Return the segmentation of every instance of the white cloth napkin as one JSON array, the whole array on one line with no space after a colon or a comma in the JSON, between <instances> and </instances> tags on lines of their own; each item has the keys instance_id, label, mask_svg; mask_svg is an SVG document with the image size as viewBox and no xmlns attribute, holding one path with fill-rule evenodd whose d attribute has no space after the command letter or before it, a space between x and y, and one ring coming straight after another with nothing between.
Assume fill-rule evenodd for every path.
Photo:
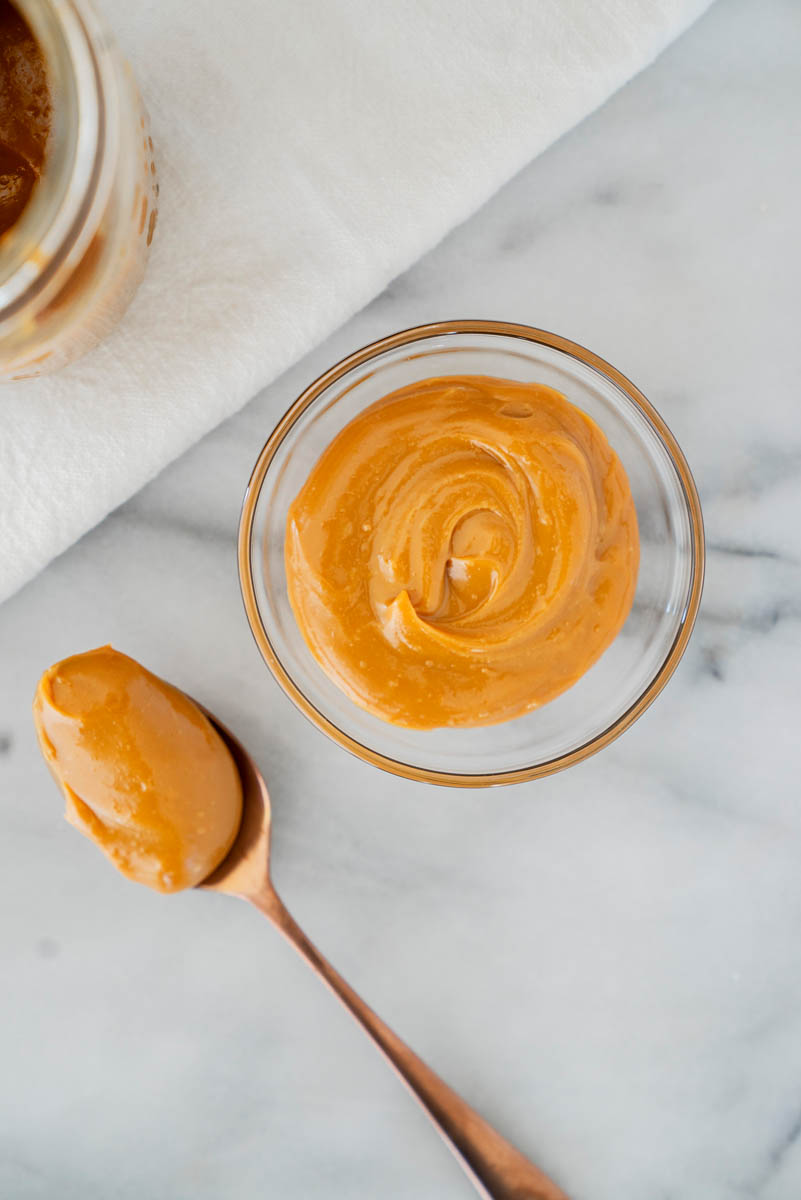
<instances>
[{"instance_id":1,"label":"white cloth napkin","mask_svg":"<svg viewBox=\"0 0 801 1200\"><path fill-rule=\"evenodd\" d=\"M150 111L161 181L161 212L147 277L130 311L105 345L53 378L0 386L0 599L7 596L189 446L363 305L525 164L628 80L708 6L705 0L287 0L105 0L105 12L134 68Z\"/></svg>"}]
</instances>

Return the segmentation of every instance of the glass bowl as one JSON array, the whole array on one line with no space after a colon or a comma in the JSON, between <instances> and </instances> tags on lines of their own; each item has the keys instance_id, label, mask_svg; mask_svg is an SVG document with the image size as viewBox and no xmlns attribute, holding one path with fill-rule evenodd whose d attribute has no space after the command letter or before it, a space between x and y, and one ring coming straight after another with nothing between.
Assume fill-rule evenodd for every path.
<instances>
[{"instance_id":1,"label":"glass bowl","mask_svg":"<svg viewBox=\"0 0 801 1200\"><path fill-rule=\"evenodd\" d=\"M275 428L258 457L244 500L238 543L239 574L247 616L263 658L286 693L316 726L359 758L394 773L420 781L459 786L485 786L518 782L544 776L584 759L616 738L651 704L673 673L687 644L700 604L704 562L703 522L696 487L678 443L651 404L620 372L591 352L562 337L527 326L489 321L437 322L395 334L359 350L325 372L301 394ZM420 731L394 726L362 710L332 683L307 648L289 603L284 562L284 541L288 509L326 445L364 408L398 388L430 377L459 374L485 375L548 384L561 392L599 424L626 469L637 510L641 543L639 577L632 610L620 634L592 668L559 698L521 717L495 726Z\"/></svg>"}]
</instances>

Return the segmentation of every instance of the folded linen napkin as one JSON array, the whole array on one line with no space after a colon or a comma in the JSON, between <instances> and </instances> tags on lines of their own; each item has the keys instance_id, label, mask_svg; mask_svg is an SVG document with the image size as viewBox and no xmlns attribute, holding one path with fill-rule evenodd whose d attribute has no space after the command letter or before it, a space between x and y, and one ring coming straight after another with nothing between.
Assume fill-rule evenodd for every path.
<instances>
[{"instance_id":1,"label":"folded linen napkin","mask_svg":"<svg viewBox=\"0 0 801 1200\"><path fill-rule=\"evenodd\" d=\"M151 114L161 181L160 221L147 277L127 317L103 346L55 377L0 386L0 600L9 594L365 303L531 159L648 63L709 4L705 0L326 0L105 0L105 12L137 75Z\"/></svg>"}]
</instances>

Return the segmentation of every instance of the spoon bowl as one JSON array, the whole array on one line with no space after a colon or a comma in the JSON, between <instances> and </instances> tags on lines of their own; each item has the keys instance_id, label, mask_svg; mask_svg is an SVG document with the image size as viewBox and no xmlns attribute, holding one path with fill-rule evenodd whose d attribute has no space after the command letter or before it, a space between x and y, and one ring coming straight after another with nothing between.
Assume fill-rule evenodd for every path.
<instances>
[{"instance_id":1,"label":"spoon bowl","mask_svg":"<svg viewBox=\"0 0 801 1200\"><path fill-rule=\"evenodd\" d=\"M268 788L256 764L237 738L206 709L198 705L223 739L236 764L242 784L243 806L239 832L226 858L198 887L247 900L268 917L360 1024L411 1092L470 1178L478 1194L489 1200L568 1200L567 1196L537 1167L526 1158L446 1084L362 1000L315 947L290 915L271 883L269 867L271 816Z\"/></svg>"}]
</instances>

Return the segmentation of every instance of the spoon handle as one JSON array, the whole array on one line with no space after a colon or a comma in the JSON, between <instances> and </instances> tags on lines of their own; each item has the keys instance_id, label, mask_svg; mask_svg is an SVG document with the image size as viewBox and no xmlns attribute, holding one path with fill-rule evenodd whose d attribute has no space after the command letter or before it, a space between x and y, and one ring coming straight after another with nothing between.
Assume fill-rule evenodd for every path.
<instances>
[{"instance_id":1,"label":"spoon handle","mask_svg":"<svg viewBox=\"0 0 801 1200\"><path fill-rule=\"evenodd\" d=\"M478 1193L487 1200L569 1200L564 1193L440 1079L376 1014L355 992L316 948L297 924L271 886L248 898L280 931L356 1019L386 1058L427 1114L472 1181Z\"/></svg>"}]
</instances>

